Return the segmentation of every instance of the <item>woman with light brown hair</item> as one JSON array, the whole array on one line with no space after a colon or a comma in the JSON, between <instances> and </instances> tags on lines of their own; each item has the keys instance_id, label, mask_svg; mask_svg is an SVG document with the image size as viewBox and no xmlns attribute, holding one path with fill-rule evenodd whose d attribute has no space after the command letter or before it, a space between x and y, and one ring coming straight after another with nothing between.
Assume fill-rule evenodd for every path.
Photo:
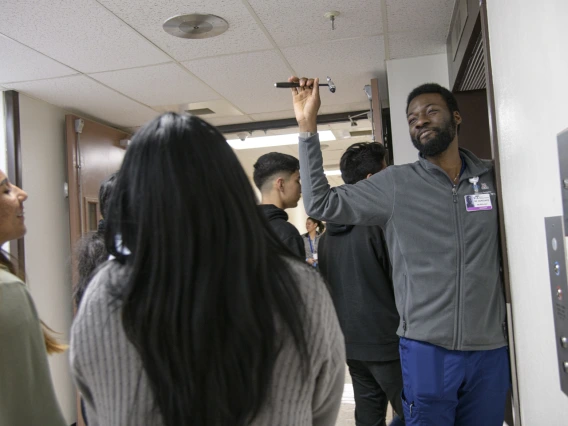
<instances>
[{"instance_id":1,"label":"woman with light brown hair","mask_svg":"<svg viewBox=\"0 0 568 426\"><path fill-rule=\"evenodd\" d=\"M47 358L47 354L63 352L67 347L58 343L52 335L50 329L40 320L32 298L19 275L23 278L24 273L17 274L6 253L0 251L0 426L32 425L53 426L62 426L66 424L57 401L52 382ZM25 231L23 203L27 198L27 194L16 186L11 184L4 173L0 170L0 245L12 240L24 237Z\"/></svg>"}]
</instances>

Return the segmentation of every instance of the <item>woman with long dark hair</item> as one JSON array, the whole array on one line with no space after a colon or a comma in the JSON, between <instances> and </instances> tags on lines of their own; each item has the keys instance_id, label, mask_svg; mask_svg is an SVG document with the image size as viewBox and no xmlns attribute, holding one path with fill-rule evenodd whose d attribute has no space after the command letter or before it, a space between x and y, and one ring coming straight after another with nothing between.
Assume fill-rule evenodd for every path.
<instances>
[{"instance_id":1,"label":"woman with long dark hair","mask_svg":"<svg viewBox=\"0 0 568 426\"><path fill-rule=\"evenodd\" d=\"M0 425L28 425L61 426L66 425L55 395L47 358L47 354L63 352L66 348L53 337L52 332L39 318L33 301L23 282L24 271L16 271L6 252L0 251ZM16 186L11 184L4 173L0 170L0 246L9 241L22 238L26 232L23 203L27 198L27 194Z\"/></svg>"},{"instance_id":2,"label":"woman with long dark hair","mask_svg":"<svg viewBox=\"0 0 568 426\"><path fill-rule=\"evenodd\" d=\"M235 154L217 130L197 117L167 113L153 120L135 134L125 156L108 209L105 236L108 251L116 258L99 271L88 287L72 329L71 358L73 376L85 400L90 423L102 425L230 426L259 425L334 425L338 413L344 382L344 352L343 339L329 294L319 275L302 262L291 258L256 206L254 191Z\"/></svg>"}]
</instances>

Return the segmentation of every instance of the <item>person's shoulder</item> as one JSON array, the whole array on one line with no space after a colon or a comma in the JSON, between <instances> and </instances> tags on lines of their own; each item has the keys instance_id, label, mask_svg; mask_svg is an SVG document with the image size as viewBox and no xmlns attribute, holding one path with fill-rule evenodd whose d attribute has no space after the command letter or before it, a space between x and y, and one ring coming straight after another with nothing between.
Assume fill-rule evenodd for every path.
<instances>
[{"instance_id":1,"label":"person's shoulder","mask_svg":"<svg viewBox=\"0 0 568 426\"><path fill-rule=\"evenodd\" d=\"M2 268L0 268L0 286L5 285L10 285L14 283L17 283L23 286L24 285L22 281L16 276L10 272L6 269Z\"/></svg>"},{"instance_id":2,"label":"person's shoulder","mask_svg":"<svg viewBox=\"0 0 568 426\"><path fill-rule=\"evenodd\" d=\"M329 290L320 273L316 271L313 267L302 261L283 257L283 259L286 263L298 284L299 290L308 312L318 305L329 303L331 300Z\"/></svg>"},{"instance_id":3,"label":"person's shoulder","mask_svg":"<svg viewBox=\"0 0 568 426\"><path fill-rule=\"evenodd\" d=\"M96 310L106 310L114 299L111 288L123 281L120 275L124 273L124 267L116 260L111 260L103 264L100 269L91 280L82 299L79 311L77 316L80 317L85 312Z\"/></svg>"},{"instance_id":4,"label":"person's shoulder","mask_svg":"<svg viewBox=\"0 0 568 426\"><path fill-rule=\"evenodd\" d=\"M285 220L283 220L281 225L283 229L284 229L292 236L301 236L297 228L291 223Z\"/></svg>"}]
</instances>

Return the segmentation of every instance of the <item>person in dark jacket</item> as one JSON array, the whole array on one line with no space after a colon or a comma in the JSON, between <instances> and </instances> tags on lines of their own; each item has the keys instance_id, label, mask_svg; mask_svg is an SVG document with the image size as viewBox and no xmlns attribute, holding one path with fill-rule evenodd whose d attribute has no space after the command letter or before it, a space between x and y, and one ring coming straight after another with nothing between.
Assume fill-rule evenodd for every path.
<instances>
[{"instance_id":1,"label":"person in dark jacket","mask_svg":"<svg viewBox=\"0 0 568 426\"><path fill-rule=\"evenodd\" d=\"M357 226L329 223L319 242L319 262L320 271L329 284L333 300L345 338L347 364L354 384L356 426L384 426L388 401L399 416L403 417L401 394L403 383L398 349L399 339L396 333L399 322L399 316L396 308L388 250L383 232L379 226ZM341 158L340 165L343 181L348 184L353 184L383 170L385 166L385 147L379 143L357 143L350 146ZM395 424L405 424L398 418Z\"/></svg>"},{"instance_id":2,"label":"person in dark jacket","mask_svg":"<svg viewBox=\"0 0 568 426\"><path fill-rule=\"evenodd\" d=\"M301 196L301 190L298 159L290 155L275 152L271 152L260 157L254 165L253 179L262 196L260 207L272 228L287 248L294 254L303 259L305 258L304 242L297 228L288 221L288 214L283 210L296 207Z\"/></svg>"}]
</instances>

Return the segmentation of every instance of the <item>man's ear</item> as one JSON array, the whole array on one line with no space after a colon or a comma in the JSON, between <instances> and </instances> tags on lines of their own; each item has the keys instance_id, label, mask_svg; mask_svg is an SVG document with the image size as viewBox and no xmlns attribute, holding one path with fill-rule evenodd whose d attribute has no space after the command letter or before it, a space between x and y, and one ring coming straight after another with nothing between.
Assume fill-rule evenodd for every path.
<instances>
[{"instance_id":1,"label":"man's ear","mask_svg":"<svg viewBox=\"0 0 568 426\"><path fill-rule=\"evenodd\" d=\"M275 188L279 191L283 191L284 187L284 178L280 177L278 177L275 181Z\"/></svg>"},{"instance_id":2,"label":"man's ear","mask_svg":"<svg viewBox=\"0 0 568 426\"><path fill-rule=\"evenodd\" d=\"M374 174L370 173L366 176L366 179L368 179Z\"/></svg>"},{"instance_id":3,"label":"man's ear","mask_svg":"<svg viewBox=\"0 0 568 426\"><path fill-rule=\"evenodd\" d=\"M456 125L460 125L462 122L461 113L460 115L459 111L454 111L453 113L454 119L456 123Z\"/></svg>"}]
</instances>

